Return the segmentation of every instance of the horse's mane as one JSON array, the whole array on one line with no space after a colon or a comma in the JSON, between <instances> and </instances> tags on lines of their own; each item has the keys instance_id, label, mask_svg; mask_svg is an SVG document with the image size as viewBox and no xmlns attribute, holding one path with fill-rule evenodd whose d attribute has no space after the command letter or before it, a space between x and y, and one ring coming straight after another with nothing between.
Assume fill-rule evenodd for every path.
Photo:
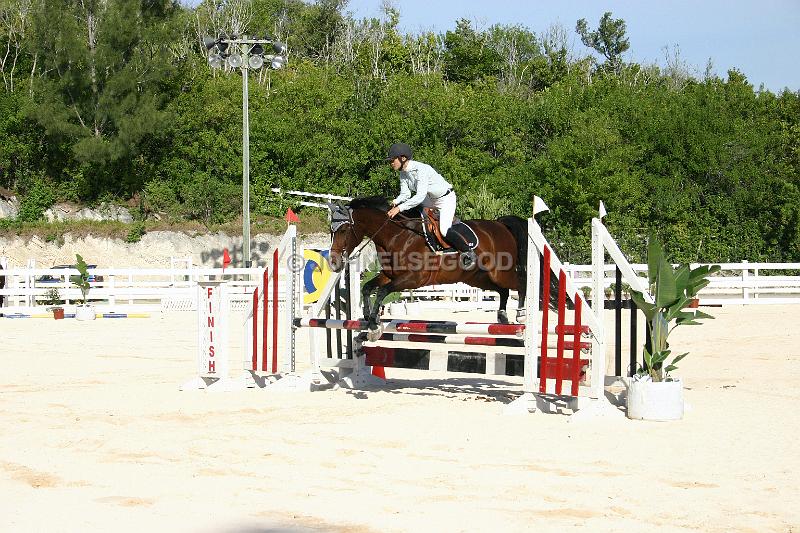
<instances>
[{"instance_id":1,"label":"horse's mane","mask_svg":"<svg viewBox=\"0 0 800 533\"><path fill-rule=\"evenodd\" d=\"M369 197L362 197L351 200L348 205L353 209L368 208L376 209L385 212L390 208L388 200L382 196L371 196Z\"/></svg>"}]
</instances>

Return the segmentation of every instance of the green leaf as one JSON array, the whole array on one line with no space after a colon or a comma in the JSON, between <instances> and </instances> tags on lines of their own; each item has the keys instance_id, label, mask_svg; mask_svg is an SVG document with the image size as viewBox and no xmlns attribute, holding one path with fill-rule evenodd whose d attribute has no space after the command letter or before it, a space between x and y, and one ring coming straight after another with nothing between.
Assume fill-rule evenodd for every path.
<instances>
[{"instance_id":1,"label":"green leaf","mask_svg":"<svg viewBox=\"0 0 800 533\"><path fill-rule=\"evenodd\" d=\"M651 322L651 340L654 352L659 352L664 350L667 345L667 339L669 332L669 324L661 312L657 312Z\"/></svg>"},{"instance_id":2,"label":"green leaf","mask_svg":"<svg viewBox=\"0 0 800 533\"><path fill-rule=\"evenodd\" d=\"M658 352L653 356L652 361L654 366L665 361L669 354L669 353L665 351L666 352Z\"/></svg>"},{"instance_id":3,"label":"green leaf","mask_svg":"<svg viewBox=\"0 0 800 533\"><path fill-rule=\"evenodd\" d=\"M644 298L643 294L638 291L631 291L631 298L639 309L643 312L648 321L651 321L657 309L655 305L647 302Z\"/></svg>"},{"instance_id":4,"label":"green leaf","mask_svg":"<svg viewBox=\"0 0 800 533\"><path fill-rule=\"evenodd\" d=\"M646 367L651 368L652 368L652 356L650 352L645 348L643 351L643 356L645 364Z\"/></svg>"},{"instance_id":5,"label":"green leaf","mask_svg":"<svg viewBox=\"0 0 800 533\"><path fill-rule=\"evenodd\" d=\"M673 365L681 360L688 355L688 351L684 353L679 355L674 358L672 362Z\"/></svg>"},{"instance_id":6,"label":"green leaf","mask_svg":"<svg viewBox=\"0 0 800 533\"><path fill-rule=\"evenodd\" d=\"M663 253L657 239L651 235L648 241L647 257L648 265L648 282L650 286L657 282L660 264L663 259Z\"/></svg>"},{"instance_id":7,"label":"green leaf","mask_svg":"<svg viewBox=\"0 0 800 533\"><path fill-rule=\"evenodd\" d=\"M695 318L696 320L707 319L714 319L714 316L708 314L702 311L698 310L696 311L695 312Z\"/></svg>"}]
</instances>

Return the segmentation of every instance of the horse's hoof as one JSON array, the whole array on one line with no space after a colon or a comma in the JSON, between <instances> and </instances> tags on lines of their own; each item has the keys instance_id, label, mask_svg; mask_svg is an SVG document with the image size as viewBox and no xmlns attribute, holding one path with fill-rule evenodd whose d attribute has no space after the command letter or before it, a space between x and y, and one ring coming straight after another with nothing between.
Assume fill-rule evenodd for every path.
<instances>
[{"instance_id":1,"label":"horse's hoof","mask_svg":"<svg viewBox=\"0 0 800 533\"><path fill-rule=\"evenodd\" d=\"M371 342L374 342L379 340L382 334L382 329L381 327L377 327L374 329L369 329L367 332L367 340Z\"/></svg>"},{"instance_id":2,"label":"horse's hoof","mask_svg":"<svg viewBox=\"0 0 800 533\"><path fill-rule=\"evenodd\" d=\"M516 315L516 322L518 323L522 323L526 322L527 314L526 310L522 309L521 310L517 310Z\"/></svg>"},{"instance_id":3,"label":"horse's hoof","mask_svg":"<svg viewBox=\"0 0 800 533\"><path fill-rule=\"evenodd\" d=\"M509 321L508 316L506 311L498 311L497 317L498 323L503 324L509 324Z\"/></svg>"}]
</instances>

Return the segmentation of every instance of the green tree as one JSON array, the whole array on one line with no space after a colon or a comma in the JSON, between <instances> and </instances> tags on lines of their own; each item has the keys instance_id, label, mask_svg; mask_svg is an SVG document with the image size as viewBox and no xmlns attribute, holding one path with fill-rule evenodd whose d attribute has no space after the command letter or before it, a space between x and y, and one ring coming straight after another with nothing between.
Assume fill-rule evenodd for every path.
<instances>
[{"instance_id":1,"label":"green tree","mask_svg":"<svg viewBox=\"0 0 800 533\"><path fill-rule=\"evenodd\" d=\"M626 25L623 19L612 19L612 12L606 12L601 18L597 29L593 31L589 30L586 19L578 19L576 26L576 32L580 35L582 43L600 53L605 59L605 67L610 71L619 73L622 66L622 54L629 49L630 45L626 33Z\"/></svg>"},{"instance_id":2,"label":"green tree","mask_svg":"<svg viewBox=\"0 0 800 533\"><path fill-rule=\"evenodd\" d=\"M170 1L86 0L79 2L67 0L38 3L33 15L32 40L36 45L38 71L34 85L35 105L30 111L55 143L62 139L68 143L76 160L87 165L86 169L93 175L91 191L96 195L104 191L127 194L140 189L144 180L134 172L132 165L143 144L161 135L170 118L164 109L166 95L161 92L162 84L174 73L173 56L169 48L169 41L178 37L169 20L179 11L178 3Z\"/></svg>"},{"instance_id":3,"label":"green tree","mask_svg":"<svg viewBox=\"0 0 800 533\"><path fill-rule=\"evenodd\" d=\"M471 82L499 74L501 59L497 50L489 46L487 35L476 30L468 19L461 19L457 21L455 30L446 32L444 40L444 73L447 80L455 82Z\"/></svg>"}]
</instances>

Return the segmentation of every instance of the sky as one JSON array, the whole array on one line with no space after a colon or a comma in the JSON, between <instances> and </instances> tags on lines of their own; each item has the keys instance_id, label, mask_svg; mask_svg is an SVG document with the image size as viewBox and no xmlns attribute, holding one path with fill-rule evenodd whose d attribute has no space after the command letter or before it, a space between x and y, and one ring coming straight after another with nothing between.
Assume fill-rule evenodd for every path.
<instances>
[{"instance_id":1,"label":"sky","mask_svg":"<svg viewBox=\"0 0 800 533\"><path fill-rule=\"evenodd\" d=\"M586 18L590 29L596 29L601 16L607 11L626 22L630 48L624 56L626 60L640 63L665 65L665 47L680 51L680 56L694 75L701 77L710 58L715 74L724 77L730 68L738 68L757 89L762 83L766 89L777 92L785 88L800 91L800 0L494 0L390 0L400 13L400 30L405 33L417 33L430 30L441 33L454 29L457 19L466 18L485 29L494 24L519 24L537 33L543 32L554 23L560 23L568 31L575 52L588 52L574 31L578 18ZM380 17L382 0L349 0L347 8L356 18Z\"/></svg>"},{"instance_id":2,"label":"sky","mask_svg":"<svg viewBox=\"0 0 800 533\"><path fill-rule=\"evenodd\" d=\"M710 58L715 73L724 77L729 68L737 67L757 89L762 84L775 93L786 87L793 91L800 91L800 0L618 0L614 1L580 0L520 0L500 1L472 0L392 0L401 15L400 26L404 32L416 33L426 30L441 32L453 29L457 19L466 18L485 28L495 23L523 25L539 34L555 23L559 23L567 29L576 51L586 50L574 30L578 18L585 18L591 29L595 29L603 12L612 11L613 17L625 19L630 45L625 59L636 62L665 64L665 46L672 50L679 49L681 57L695 75L701 76ZM381 0L350 0L348 8L357 18L380 15Z\"/></svg>"}]
</instances>

